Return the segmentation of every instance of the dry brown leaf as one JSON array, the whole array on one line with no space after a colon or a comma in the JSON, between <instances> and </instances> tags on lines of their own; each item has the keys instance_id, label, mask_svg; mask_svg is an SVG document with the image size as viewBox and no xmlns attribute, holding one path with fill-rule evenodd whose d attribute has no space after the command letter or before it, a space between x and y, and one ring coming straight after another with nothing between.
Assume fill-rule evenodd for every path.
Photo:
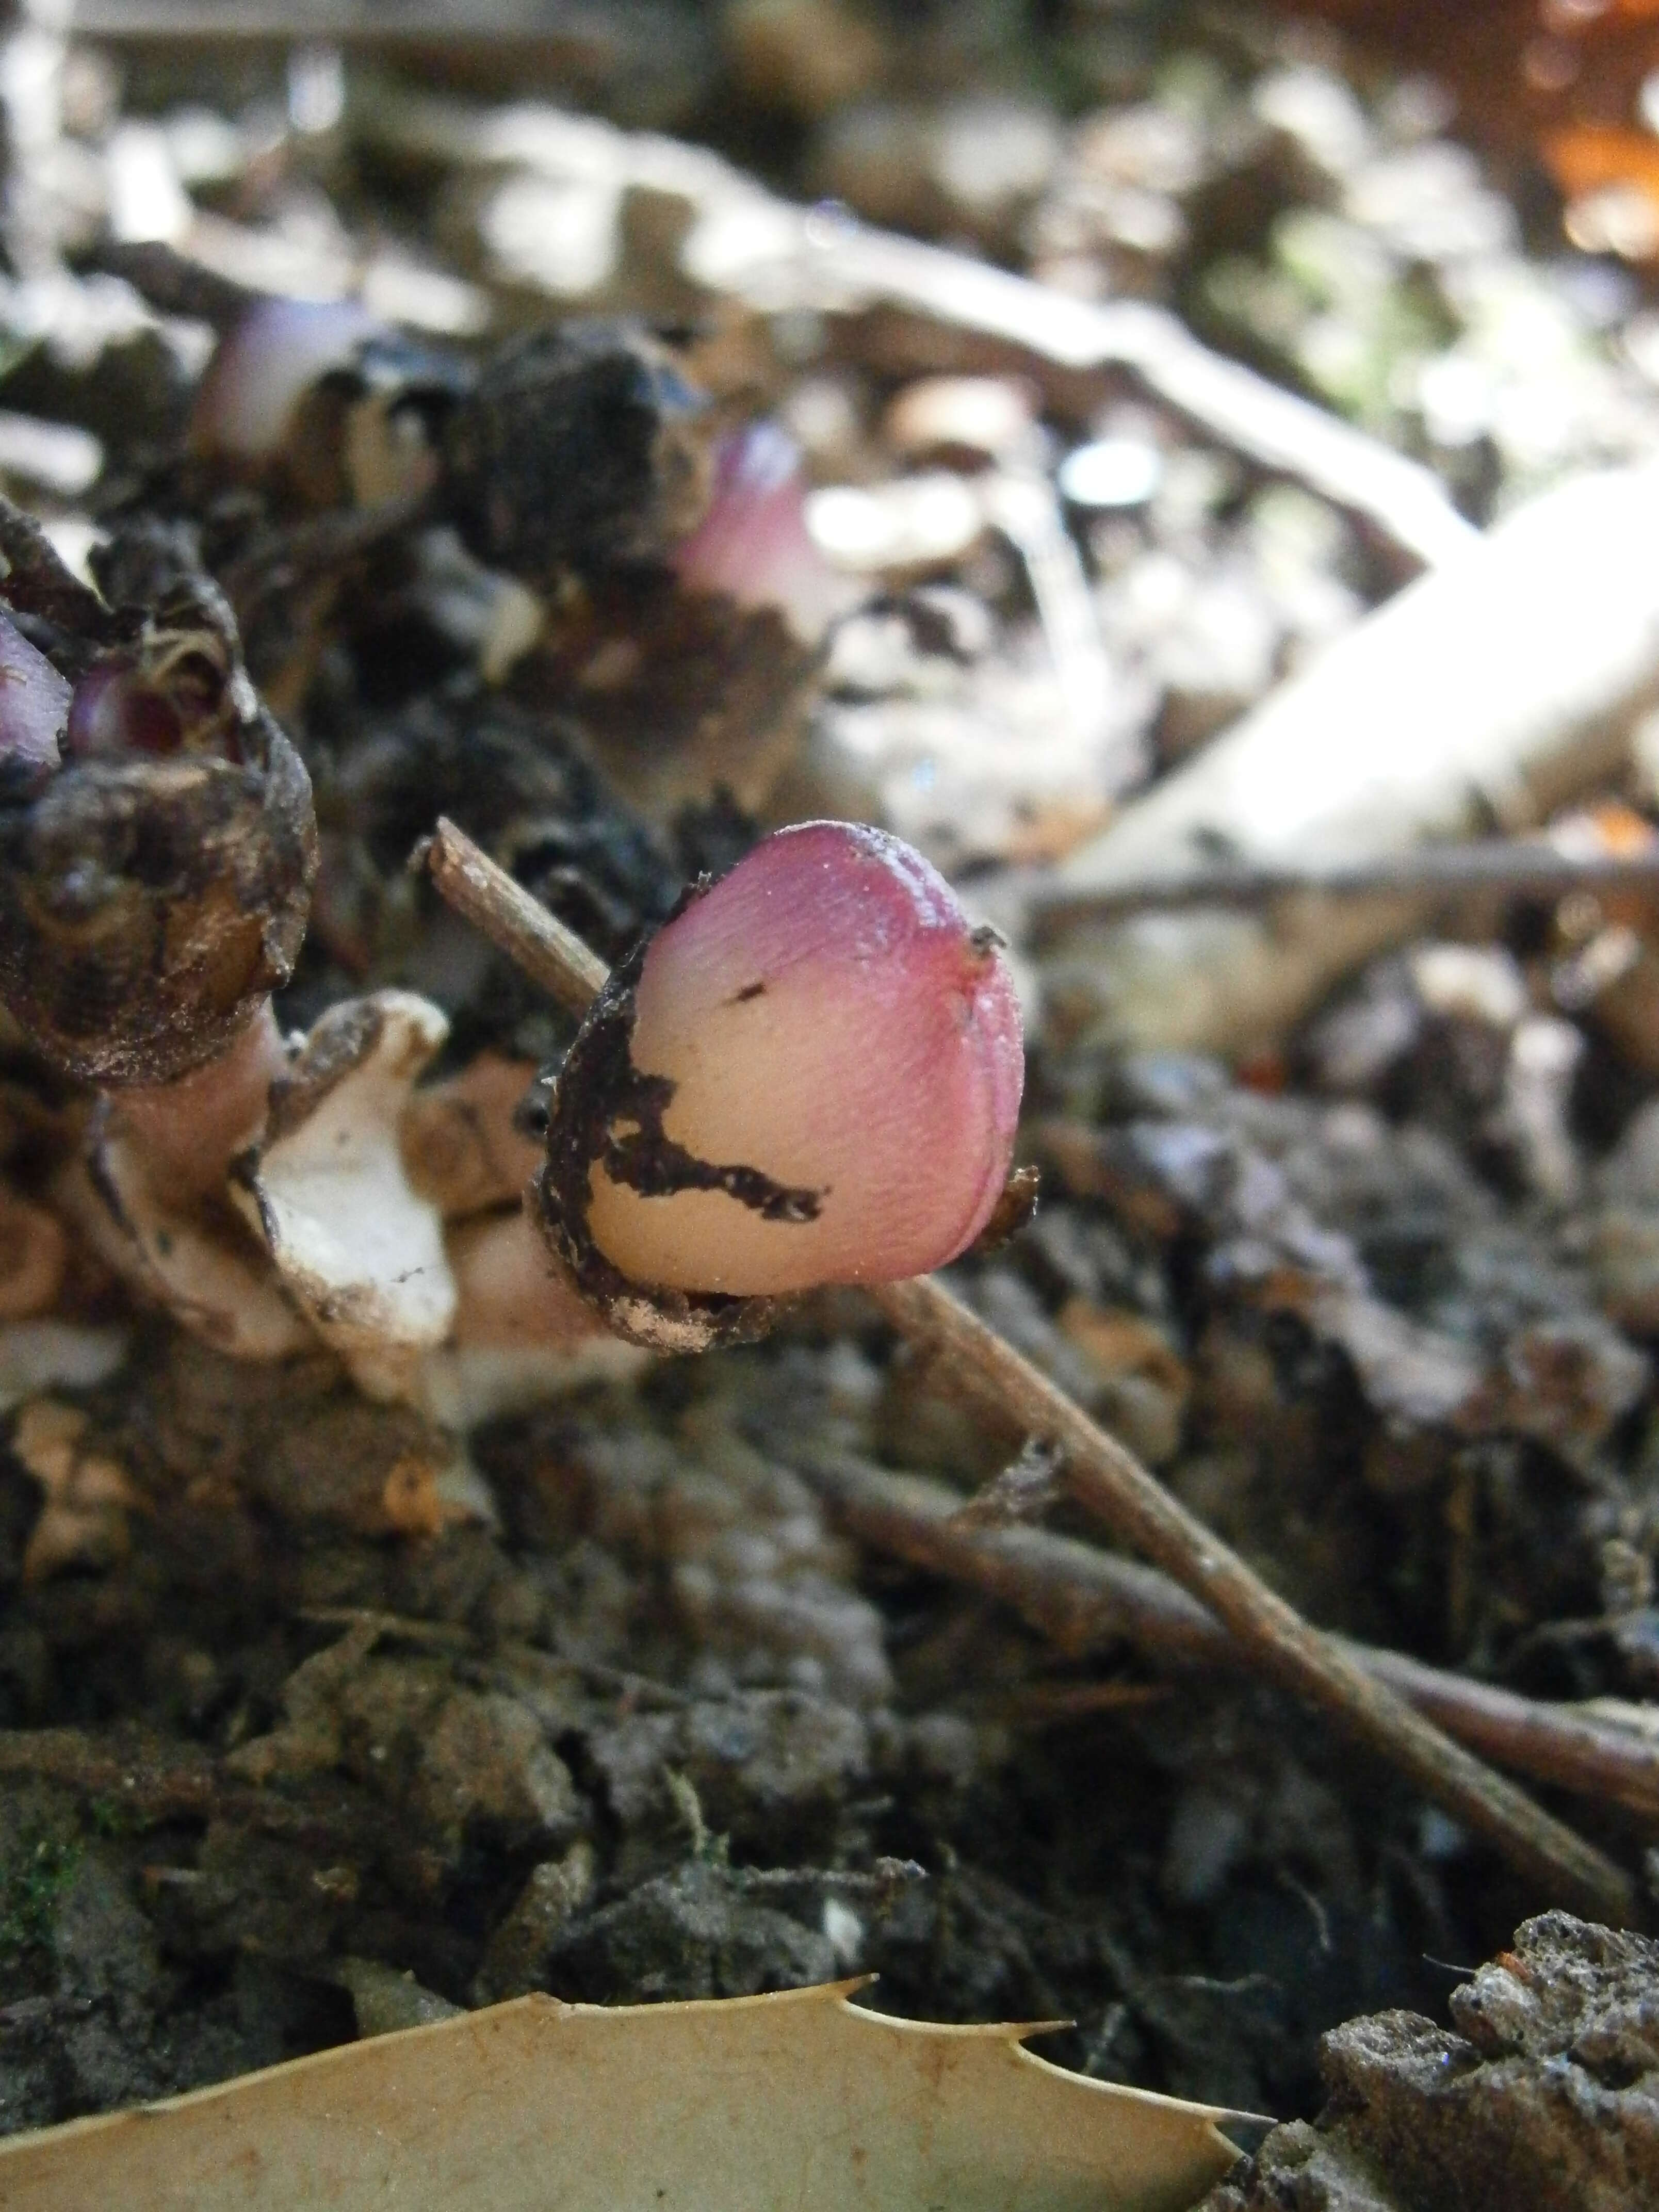
<instances>
[{"instance_id":1,"label":"dry brown leaf","mask_svg":"<svg viewBox=\"0 0 1659 2212\"><path fill-rule=\"evenodd\" d=\"M78 2121L0 2143L0 2203L9 2212L81 2212L92 2204L142 2212L776 2212L821 2206L890 2212L1186 2212L1236 2158L1210 2110L1070 2075L1021 2050L1018 2027L942 2027L897 2021L848 2004L854 1982L755 1997L623 2008L570 2006L541 1995L341 2048L137 2112Z\"/></svg>"}]
</instances>

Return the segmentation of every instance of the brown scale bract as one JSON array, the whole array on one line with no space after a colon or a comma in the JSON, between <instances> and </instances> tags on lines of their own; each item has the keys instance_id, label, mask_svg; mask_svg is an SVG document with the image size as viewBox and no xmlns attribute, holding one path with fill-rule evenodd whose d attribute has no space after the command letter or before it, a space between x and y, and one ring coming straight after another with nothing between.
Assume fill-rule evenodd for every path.
<instances>
[{"instance_id":1,"label":"brown scale bract","mask_svg":"<svg viewBox=\"0 0 1659 2212\"><path fill-rule=\"evenodd\" d=\"M55 1064L81 1079L106 1084L167 1082L218 1055L255 1012L260 1000L288 980L302 938L315 851L307 778L296 754L273 723L244 765L201 757L121 764L91 763L63 770L31 804L0 807L0 994L32 1039Z\"/></svg>"}]
</instances>

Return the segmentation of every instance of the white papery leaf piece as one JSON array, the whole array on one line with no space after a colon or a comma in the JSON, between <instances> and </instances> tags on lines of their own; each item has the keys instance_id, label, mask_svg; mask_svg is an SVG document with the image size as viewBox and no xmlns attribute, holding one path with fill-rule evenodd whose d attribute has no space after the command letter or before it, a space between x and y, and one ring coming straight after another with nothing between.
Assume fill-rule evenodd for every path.
<instances>
[{"instance_id":1,"label":"white papery leaf piece","mask_svg":"<svg viewBox=\"0 0 1659 2212\"><path fill-rule=\"evenodd\" d=\"M405 1169L398 1134L410 1089L447 1035L447 1023L439 1009L413 994L387 990L335 1006L313 1025L289 1076L275 1091L264 1141L240 1170L240 1200L265 1243L283 1285L321 1337L345 1358L361 1388L382 1398L416 1395L421 1355L444 1340L454 1318L456 1294L438 1208L414 1190Z\"/></svg>"}]
</instances>

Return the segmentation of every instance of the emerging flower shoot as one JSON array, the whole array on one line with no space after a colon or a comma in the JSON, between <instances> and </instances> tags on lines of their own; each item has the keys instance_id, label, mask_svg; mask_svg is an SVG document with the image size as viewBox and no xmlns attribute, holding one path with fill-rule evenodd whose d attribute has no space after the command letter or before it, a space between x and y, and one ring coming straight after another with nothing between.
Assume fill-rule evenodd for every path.
<instances>
[{"instance_id":1,"label":"emerging flower shoot","mask_svg":"<svg viewBox=\"0 0 1659 2212\"><path fill-rule=\"evenodd\" d=\"M301 400L324 374L353 367L364 345L385 335L384 326L354 301L316 301L271 296L251 306L221 341L200 386L191 427L191 443L199 452L218 453L246 462L265 458L280 449Z\"/></svg>"},{"instance_id":2,"label":"emerging flower shoot","mask_svg":"<svg viewBox=\"0 0 1659 2212\"><path fill-rule=\"evenodd\" d=\"M711 432L708 398L688 380L672 351L630 323L575 319L512 339L492 356L445 427L442 501L469 550L482 562L540 585L564 564L590 574L619 562L654 562L695 526L708 502Z\"/></svg>"},{"instance_id":3,"label":"emerging flower shoot","mask_svg":"<svg viewBox=\"0 0 1659 2212\"><path fill-rule=\"evenodd\" d=\"M805 517L805 482L799 452L787 431L762 419L726 437L716 449L712 500L700 525L674 550L670 561L684 584L697 591L724 592L744 609L777 608L798 638L812 644L821 639L830 617L847 599L847 588L829 568L808 532Z\"/></svg>"},{"instance_id":4,"label":"emerging flower shoot","mask_svg":"<svg viewBox=\"0 0 1659 2212\"><path fill-rule=\"evenodd\" d=\"M678 1293L665 1309L684 1322L726 1302L799 1291L823 1283L884 1282L925 1272L958 1255L987 1225L1008 1174L1023 1081L1021 1026L1012 978L991 933L973 929L950 886L922 858L883 831L826 821L777 832L682 910L615 978L590 1017L560 1076L540 1195L551 1243L624 1333L641 1328L639 1291Z\"/></svg>"}]
</instances>

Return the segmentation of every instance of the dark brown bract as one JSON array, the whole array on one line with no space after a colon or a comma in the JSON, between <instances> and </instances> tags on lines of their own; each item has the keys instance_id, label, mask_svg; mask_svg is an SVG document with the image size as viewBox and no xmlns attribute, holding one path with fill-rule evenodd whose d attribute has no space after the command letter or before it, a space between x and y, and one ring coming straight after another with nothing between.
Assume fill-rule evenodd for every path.
<instances>
[{"instance_id":1,"label":"dark brown bract","mask_svg":"<svg viewBox=\"0 0 1659 2212\"><path fill-rule=\"evenodd\" d=\"M46 541L16 510L0 504L0 549L8 562L6 601L33 625L46 658L71 685L62 731L0 785L0 999L37 1050L57 1068L83 1080L118 1085L166 1084L217 1057L291 971L305 932L318 849L308 775L294 746L259 702L243 665L236 623L223 594L202 570L193 532L164 525L119 530L97 556L103 600L66 571Z\"/></svg>"},{"instance_id":2,"label":"dark brown bract","mask_svg":"<svg viewBox=\"0 0 1659 2212\"><path fill-rule=\"evenodd\" d=\"M586 568L620 562L659 560L698 523L708 504L711 487L713 409L665 348L628 324L579 320L531 332L493 357L447 425L442 496L465 542L478 559L515 574L539 579L565 562Z\"/></svg>"},{"instance_id":3,"label":"dark brown bract","mask_svg":"<svg viewBox=\"0 0 1659 2212\"><path fill-rule=\"evenodd\" d=\"M317 852L309 781L299 757L276 725L263 714L240 732L242 762L204 755L88 760L65 766L29 800L0 807L0 994L33 1044L57 1066L82 1079L107 1084L168 1082L220 1054L271 990L287 981L303 937Z\"/></svg>"},{"instance_id":4,"label":"dark brown bract","mask_svg":"<svg viewBox=\"0 0 1659 2212\"><path fill-rule=\"evenodd\" d=\"M633 1113L642 1121L641 1148L650 1157L642 1174L659 1190L690 1186L700 1167L660 1131L660 1103L653 1112L650 1083L633 1067L629 1049L635 1019L635 991L652 939L646 936L615 969L586 1018L561 1068L544 1166L532 1182L530 1203L548 1247L611 1330L627 1340L660 1352L680 1353L753 1340L766 1334L778 1317L777 1299L679 1291L638 1284L622 1273L596 1245L588 1226L592 1171L611 1152L614 1125Z\"/></svg>"}]
</instances>

